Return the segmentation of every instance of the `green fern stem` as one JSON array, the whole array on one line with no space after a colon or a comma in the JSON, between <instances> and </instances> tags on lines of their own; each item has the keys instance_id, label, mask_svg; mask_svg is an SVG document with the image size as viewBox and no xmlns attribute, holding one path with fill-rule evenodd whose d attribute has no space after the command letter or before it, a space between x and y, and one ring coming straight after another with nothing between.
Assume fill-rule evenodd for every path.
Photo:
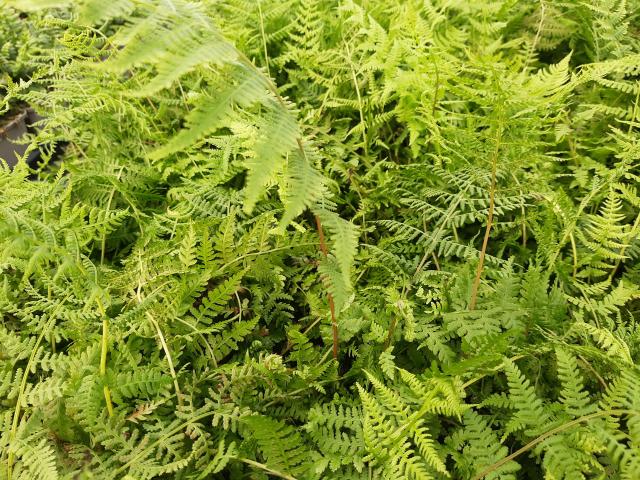
<instances>
[{"instance_id":1,"label":"green fern stem","mask_svg":"<svg viewBox=\"0 0 640 480\"><path fill-rule=\"evenodd\" d=\"M178 404L182 406L182 396L174 366L173 360L164 336L157 321L153 318L149 312L147 312L147 315L157 332L161 345L166 356L174 386L176 393ZM213 357L215 362L215 355L214 357Z\"/></svg>"},{"instance_id":2,"label":"green fern stem","mask_svg":"<svg viewBox=\"0 0 640 480\"><path fill-rule=\"evenodd\" d=\"M578 256L576 242L573 233L569 234L572 250L573 263L572 278L574 279L576 278L578 267Z\"/></svg>"},{"instance_id":3,"label":"green fern stem","mask_svg":"<svg viewBox=\"0 0 640 480\"><path fill-rule=\"evenodd\" d=\"M368 144L366 124L364 116L364 112L362 96L360 90L357 77L352 60L351 52L348 44L345 40L344 44L348 57L348 61L355 91L357 97L360 122L364 126L362 135L363 137L363 149L364 153L363 162L367 168L371 168L371 164L369 160Z\"/></svg>"},{"instance_id":4,"label":"green fern stem","mask_svg":"<svg viewBox=\"0 0 640 480\"><path fill-rule=\"evenodd\" d=\"M333 357L336 361L338 359L339 341L337 320L336 318L334 300L331 293L327 292L328 301L331 315L332 325L333 347ZM319 216L315 215L316 224L319 236L321 252L326 259L328 255L328 251L321 222Z\"/></svg>"},{"instance_id":5,"label":"green fern stem","mask_svg":"<svg viewBox=\"0 0 640 480\"><path fill-rule=\"evenodd\" d=\"M264 27L264 18L261 6L261 0L258 0L257 5L258 10L259 14L260 24L260 31L262 42L265 62L265 66L267 71L267 75L271 78L271 75L269 65L269 57L268 52L265 32Z\"/></svg>"},{"instance_id":6,"label":"green fern stem","mask_svg":"<svg viewBox=\"0 0 640 480\"><path fill-rule=\"evenodd\" d=\"M481 380L491 374L499 371L505 368L505 361L497 366L491 369L487 372L477 376L470 379L461 386L462 389L465 390L472 385L477 382ZM518 360L527 356L527 354L519 354L509 358L510 361L514 362Z\"/></svg>"},{"instance_id":7,"label":"green fern stem","mask_svg":"<svg viewBox=\"0 0 640 480\"><path fill-rule=\"evenodd\" d=\"M101 350L99 373L105 380L106 374L106 367L108 347L108 321L105 310L99 298L96 301L101 314L103 317L102 329ZM109 387L105 384L103 387L103 392L109 416L113 416L113 406Z\"/></svg>"},{"instance_id":8,"label":"green fern stem","mask_svg":"<svg viewBox=\"0 0 640 480\"><path fill-rule=\"evenodd\" d=\"M253 460L245 458L238 458L236 459L246 464L264 471L269 475L287 480L297 480L297 478L287 474L270 468L263 464Z\"/></svg>"},{"instance_id":9,"label":"green fern stem","mask_svg":"<svg viewBox=\"0 0 640 480\"><path fill-rule=\"evenodd\" d=\"M621 409L615 409L598 412L582 416L548 431L536 438L508 456L503 458L499 461L488 467L471 480L481 480L488 475L515 458L524 453L555 434L560 433L574 426L602 416L613 415L638 414L639 412L635 410Z\"/></svg>"}]
</instances>

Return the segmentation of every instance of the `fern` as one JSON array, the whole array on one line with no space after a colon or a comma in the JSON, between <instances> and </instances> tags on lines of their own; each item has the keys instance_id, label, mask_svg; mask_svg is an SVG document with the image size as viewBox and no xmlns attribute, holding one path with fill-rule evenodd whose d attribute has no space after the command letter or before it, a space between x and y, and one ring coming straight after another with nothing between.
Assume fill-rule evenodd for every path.
<instances>
[{"instance_id":1,"label":"fern","mask_svg":"<svg viewBox=\"0 0 640 480\"><path fill-rule=\"evenodd\" d=\"M7 0L0 5L0 140L14 114L36 119L15 142L29 149L13 168L0 160L0 476L5 480L86 478L117 479L181 478L404 479L636 478L640 467L639 321L640 250L638 38L640 4L635 0L543 2L479 1L126 0L61 2Z\"/></svg>"}]
</instances>

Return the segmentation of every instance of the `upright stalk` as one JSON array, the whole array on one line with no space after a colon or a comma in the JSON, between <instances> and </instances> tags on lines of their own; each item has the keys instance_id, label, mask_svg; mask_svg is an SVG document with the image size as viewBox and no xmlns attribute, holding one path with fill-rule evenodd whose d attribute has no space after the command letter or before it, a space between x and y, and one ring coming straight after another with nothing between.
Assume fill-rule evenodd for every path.
<instances>
[{"instance_id":1,"label":"upright stalk","mask_svg":"<svg viewBox=\"0 0 640 480\"><path fill-rule=\"evenodd\" d=\"M105 383L103 387L103 393L109 417L113 415L113 407L110 390L106 383L106 370L108 347L108 319L104 308L101 301L97 299L97 304L100 312L103 317L102 329L101 350L99 372Z\"/></svg>"},{"instance_id":2,"label":"upright stalk","mask_svg":"<svg viewBox=\"0 0 640 480\"><path fill-rule=\"evenodd\" d=\"M476 273L472 289L471 298L469 306L469 310L474 310L477 303L477 297L483 270L487 247L493 223L495 204L496 176L497 172L497 165L502 133L502 125L500 125L497 133L496 144L491 161L491 182L489 194L489 208L485 232Z\"/></svg>"},{"instance_id":3,"label":"upright stalk","mask_svg":"<svg viewBox=\"0 0 640 480\"><path fill-rule=\"evenodd\" d=\"M331 315L332 325L333 347L333 358L337 360L338 358L338 349L339 345L338 328L333 297L331 293L327 292L328 301ZM322 225L319 217L316 214L315 218L320 242L320 248L324 257L327 258L328 254L328 250L324 236Z\"/></svg>"},{"instance_id":4,"label":"upright stalk","mask_svg":"<svg viewBox=\"0 0 640 480\"><path fill-rule=\"evenodd\" d=\"M276 86L269 76L265 76L249 59L244 53L236 49L238 56L242 62L262 77L266 85L282 108L287 110L287 106L284 100L278 91ZM334 300L332 295L329 291L327 294L332 320L333 348L333 356L337 361L338 355L338 330ZM329 255L323 231L321 221L316 214L315 219L320 241L320 248L325 258ZM303 158L307 159L302 137L298 136L296 139L298 149Z\"/></svg>"}]
</instances>

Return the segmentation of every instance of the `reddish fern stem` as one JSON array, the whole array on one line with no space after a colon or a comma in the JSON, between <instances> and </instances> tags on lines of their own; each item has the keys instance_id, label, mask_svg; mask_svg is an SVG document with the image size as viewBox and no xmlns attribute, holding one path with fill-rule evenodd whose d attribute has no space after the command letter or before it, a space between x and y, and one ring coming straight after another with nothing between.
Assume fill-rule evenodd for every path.
<instances>
[{"instance_id":1,"label":"reddish fern stem","mask_svg":"<svg viewBox=\"0 0 640 480\"><path fill-rule=\"evenodd\" d=\"M333 297L331 293L327 292L328 301L331 315L332 324L333 346L333 358L337 360L338 358L338 344L339 346L338 328ZM316 214L315 219L318 232L320 244L320 249L325 259L328 255L328 250L320 218Z\"/></svg>"},{"instance_id":2,"label":"reddish fern stem","mask_svg":"<svg viewBox=\"0 0 640 480\"><path fill-rule=\"evenodd\" d=\"M477 302L477 297L482 275L484 263L488 242L493 224L494 206L494 196L495 186L493 176L492 178L492 184L490 194L490 203L486 228L476 273L474 280L469 308L469 310L474 310Z\"/></svg>"},{"instance_id":3,"label":"reddish fern stem","mask_svg":"<svg viewBox=\"0 0 640 480\"><path fill-rule=\"evenodd\" d=\"M474 310L476 306L479 287L481 280L488 243L492 229L495 206L495 199L497 167L498 156L501 142L502 131L501 126L498 130L496 142L496 146L491 159L491 171L490 198L487 222L476 273L472 287L471 299L470 301L469 310Z\"/></svg>"}]
</instances>

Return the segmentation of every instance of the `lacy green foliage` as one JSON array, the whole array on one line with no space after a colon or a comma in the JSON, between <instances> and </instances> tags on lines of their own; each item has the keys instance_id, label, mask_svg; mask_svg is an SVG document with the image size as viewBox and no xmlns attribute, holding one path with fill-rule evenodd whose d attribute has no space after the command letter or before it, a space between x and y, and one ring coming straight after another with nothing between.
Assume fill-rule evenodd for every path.
<instances>
[{"instance_id":1,"label":"lacy green foliage","mask_svg":"<svg viewBox=\"0 0 640 480\"><path fill-rule=\"evenodd\" d=\"M0 170L0 479L355 479L637 479L640 465L640 327L639 61L640 2L629 1L518 1L150 0L79 1L7 0L0 7L1 111L27 103L47 119L27 140L44 152L39 166Z\"/></svg>"}]
</instances>

